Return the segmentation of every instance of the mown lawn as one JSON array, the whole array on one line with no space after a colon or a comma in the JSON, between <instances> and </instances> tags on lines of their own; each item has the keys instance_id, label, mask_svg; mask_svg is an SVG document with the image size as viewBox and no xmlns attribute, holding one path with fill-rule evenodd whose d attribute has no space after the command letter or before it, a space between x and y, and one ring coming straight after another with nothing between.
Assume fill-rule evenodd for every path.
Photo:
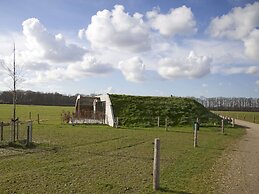
<instances>
[{"instance_id":1,"label":"mown lawn","mask_svg":"<svg viewBox=\"0 0 259 194\"><path fill-rule=\"evenodd\" d=\"M226 135L221 134L219 127L201 128L199 132L199 144L198 148L193 149L193 135L192 126L169 128L168 133L162 128L112 128L107 126L87 125L79 125L73 126L65 124L60 124L60 114L64 107L44 107L45 111L51 111L46 116L47 121L40 124L34 123L33 128L33 140L36 144L35 148L31 149L9 148L11 147L0 148L0 193L117 193L154 193L152 190L152 174L153 142L154 138L160 138L161 142L161 190L157 193L209 193L216 192L214 182L214 178L211 174L211 168L225 149L237 140L244 133L244 129L238 128L226 128ZM34 106L26 107L21 106L20 113L22 118L27 119L27 111L36 112L40 111L45 118L43 107ZM5 105L0 105L0 121L7 118L3 112Z\"/></svg>"},{"instance_id":2,"label":"mown lawn","mask_svg":"<svg viewBox=\"0 0 259 194\"><path fill-rule=\"evenodd\" d=\"M238 119L250 122L254 122L259 124L259 112L248 112L232 111L213 111L214 113L226 116L230 116L229 117Z\"/></svg>"}]
</instances>

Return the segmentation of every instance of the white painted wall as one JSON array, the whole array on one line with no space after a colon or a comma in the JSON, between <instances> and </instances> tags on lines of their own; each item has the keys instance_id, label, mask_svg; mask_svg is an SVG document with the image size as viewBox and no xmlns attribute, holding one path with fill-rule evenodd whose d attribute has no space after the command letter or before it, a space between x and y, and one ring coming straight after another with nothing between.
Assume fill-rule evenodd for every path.
<instances>
[{"instance_id":1,"label":"white painted wall","mask_svg":"<svg viewBox=\"0 0 259 194\"><path fill-rule=\"evenodd\" d=\"M109 124L107 125L114 127L114 123L115 123L113 110L112 105L109 94L105 94L100 96L99 96L101 101L105 101L106 102L105 115L106 115L105 120L105 124Z\"/></svg>"}]
</instances>

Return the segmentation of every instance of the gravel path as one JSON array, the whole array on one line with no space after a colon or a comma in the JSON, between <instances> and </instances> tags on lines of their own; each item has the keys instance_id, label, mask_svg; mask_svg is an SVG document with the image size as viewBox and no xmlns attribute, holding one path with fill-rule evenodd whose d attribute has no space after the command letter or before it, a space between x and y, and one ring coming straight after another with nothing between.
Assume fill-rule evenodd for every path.
<instances>
[{"instance_id":1,"label":"gravel path","mask_svg":"<svg viewBox=\"0 0 259 194\"><path fill-rule=\"evenodd\" d=\"M229 151L225 155L222 159L224 162L224 167L223 165L224 172L221 170L220 174L222 175L222 179L217 181L219 185L220 189L220 193L235 194L246 194L244 193L253 194L259 194L259 124L251 123L239 120L236 120L236 124L247 127L247 134Z\"/></svg>"}]
</instances>

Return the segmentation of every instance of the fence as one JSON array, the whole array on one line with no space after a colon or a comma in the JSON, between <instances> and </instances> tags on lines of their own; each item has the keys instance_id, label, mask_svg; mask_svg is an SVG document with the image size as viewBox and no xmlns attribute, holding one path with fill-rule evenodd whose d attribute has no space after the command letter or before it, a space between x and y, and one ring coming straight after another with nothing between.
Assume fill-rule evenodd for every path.
<instances>
[{"instance_id":1,"label":"fence","mask_svg":"<svg viewBox=\"0 0 259 194\"><path fill-rule=\"evenodd\" d=\"M116 117L115 115L115 127L123 126L130 127L164 127L167 129L168 127L179 126L183 125L181 126L192 125L199 117L198 121L202 126L221 125L221 118L215 115L213 117L209 115L197 116L188 116L190 117L176 115L175 117L159 116L146 116L130 115L127 117Z\"/></svg>"},{"instance_id":2,"label":"fence","mask_svg":"<svg viewBox=\"0 0 259 194\"><path fill-rule=\"evenodd\" d=\"M83 111L80 115L76 115L75 113L66 112L62 112L61 117L61 121L62 123L66 123L77 124L77 123L82 124L82 123L87 124L103 124L105 123L105 119L107 116L105 113L97 111Z\"/></svg>"},{"instance_id":3,"label":"fence","mask_svg":"<svg viewBox=\"0 0 259 194\"><path fill-rule=\"evenodd\" d=\"M30 145L32 142L32 123L31 121L27 122L22 122L18 120L14 120L16 121L12 121L9 123L0 122L0 143L2 144L18 142L23 144Z\"/></svg>"}]
</instances>

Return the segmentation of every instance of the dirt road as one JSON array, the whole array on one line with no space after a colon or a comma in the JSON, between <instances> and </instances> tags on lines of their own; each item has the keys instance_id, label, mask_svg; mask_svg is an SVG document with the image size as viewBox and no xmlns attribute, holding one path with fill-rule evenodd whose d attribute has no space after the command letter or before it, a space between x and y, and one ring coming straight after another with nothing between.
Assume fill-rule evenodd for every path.
<instances>
[{"instance_id":1,"label":"dirt road","mask_svg":"<svg viewBox=\"0 0 259 194\"><path fill-rule=\"evenodd\" d=\"M222 176L221 180L219 180L220 193L235 194L243 194L247 193L252 194L259 194L259 124L255 124L243 121L238 120L235 122L239 125L245 126L247 129L247 133L231 150L226 153L222 160L224 161L224 172L221 172Z\"/></svg>"}]
</instances>

